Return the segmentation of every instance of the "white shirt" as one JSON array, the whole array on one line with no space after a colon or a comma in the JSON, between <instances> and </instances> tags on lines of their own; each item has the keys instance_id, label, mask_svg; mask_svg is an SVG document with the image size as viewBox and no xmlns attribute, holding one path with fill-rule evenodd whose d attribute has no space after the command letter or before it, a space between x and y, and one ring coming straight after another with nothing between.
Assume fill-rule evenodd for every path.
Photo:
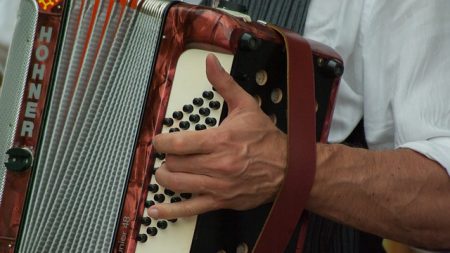
<instances>
[{"instance_id":1,"label":"white shirt","mask_svg":"<svg viewBox=\"0 0 450 253\"><path fill-rule=\"evenodd\" d=\"M446 0L425 1L421 0L312 0L305 30L305 37L324 43L336 49L342 55L345 65L345 71L339 92L330 137L331 142L342 142L352 131L363 116L367 141L370 149L383 149L410 148L438 162L450 172L450 1Z\"/></svg>"}]
</instances>

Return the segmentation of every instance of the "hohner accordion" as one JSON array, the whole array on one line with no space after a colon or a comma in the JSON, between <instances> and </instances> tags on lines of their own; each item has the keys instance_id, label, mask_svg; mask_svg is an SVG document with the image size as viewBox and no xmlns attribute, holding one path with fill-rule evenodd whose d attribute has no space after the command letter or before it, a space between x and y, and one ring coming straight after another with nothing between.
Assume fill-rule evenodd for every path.
<instances>
[{"instance_id":1,"label":"hohner accordion","mask_svg":"<svg viewBox=\"0 0 450 253\"><path fill-rule=\"evenodd\" d=\"M200 252L246 252L254 249L271 209L270 204L244 212L222 210L193 217L159 221L148 218L145 209L157 202L176 202L195 197L188 193L177 193L158 185L152 175L164 160L164 154L156 154L152 147L152 137L160 133L179 131L199 131L218 126L228 112L224 101L207 80L205 72L205 57L213 51L238 83L260 102L262 110L270 116L281 130L288 132L288 100L302 100L302 94L288 94L289 69L293 72L307 70L300 76L315 83L316 116L317 123L313 141L326 141L337 87L342 70L342 61L331 49L316 43L303 41L305 55L288 63L289 52L281 35L262 22L251 22L244 17L228 14L222 11L178 2L157 0L22 0L0 98L0 230L0 252Z\"/></svg>"}]
</instances>

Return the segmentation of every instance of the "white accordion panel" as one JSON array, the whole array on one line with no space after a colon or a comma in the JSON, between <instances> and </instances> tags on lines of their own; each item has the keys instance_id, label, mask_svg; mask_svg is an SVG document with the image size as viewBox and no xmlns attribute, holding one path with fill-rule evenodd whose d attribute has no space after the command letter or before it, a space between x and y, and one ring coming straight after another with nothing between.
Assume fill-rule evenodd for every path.
<instances>
[{"instance_id":1,"label":"white accordion panel","mask_svg":"<svg viewBox=\"0 0 450 253\"><path fill-rule=\"evenodd\" d=\"M211 85L207 79L205 65L206 57L210 52L201 50L191 49L183 53L178 61L173 85L167 109L165 118L175 120L172 126L164 126L162 132L166 133L174 129L182 131L195 131L197 127L205 128L216 127L219 123L224 101L222 97L212 89ZM140 234L148 239L144 242L138 242L136 253L158 252L171 253L189 253L193 238L197 217L191 217L177 219L176 222L160 220L162 221L153 220L149 226L141 226ZM158 191L148 193L147 201L151 201L158 202L157 199L163 197L165 203L171 203L171 201L182 201L185 199L184 194L169 192L157 183L153 176L151 184L157 185ZM220 54L216 53L225 70L230 71L233 59L233 55ZM182 120L173 119L174 112L183 112ZM211 92L214 96L211 98L203 98L203 92ZM221 107L214 109L209 106L210 102L219 103ZM195 105L192 99L202 99L203 102L201 106ZM183 109L185 105L192 106L192 112L184 112ZM210 111L210 115L206 116L199 112L202 108ZM159 168L162 160L157 158L154 168ZM196 122L189 119L190 116L198 117L199 121ZM206 124L207 119L216 121L216 124ZM189 123L189 127L185 129L180 126L184 123ZM167 228L161 228L161 223L158 227L158 222L166 224ZM146 210L142 216L148 217ZM151 234L157 230L156 234Z\"/></svg>"}]
</instances>

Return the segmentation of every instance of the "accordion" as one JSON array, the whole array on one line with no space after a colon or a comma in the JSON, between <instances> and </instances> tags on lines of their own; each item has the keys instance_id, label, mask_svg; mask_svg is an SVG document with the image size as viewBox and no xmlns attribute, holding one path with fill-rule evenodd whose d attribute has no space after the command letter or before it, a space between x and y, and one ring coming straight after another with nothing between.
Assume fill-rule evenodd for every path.
<instances>
[{"instance_id":1,"label":"accordion","mask_svg":"<svg viewBox=\"0 0 450 253\"><path fill-rule=\"evenodd\" d=\"M312 132L314 142L327 139L336 91L343 69L342 61L334 51L317 43L301 39L303 56L289 61L290 50L281 35L264 22L252 22L240 15L174 1L153 0L22 0L16 28L0 96L0 224L0 252L236 252L250 252L254 250L269 218L274 215L269 204L244 212L224 210L173 220L153 220L146 216L146 209L155 203L183 201L192 197L190 193L176 193L159 185L152 176L164 160L164 154L157 154L152 147L152 139L156 134L177 131L199 131L218 126L228 113L226 103L206 79L204 58L210 53L216 54L224 67L245 90L257 99L265 113L270 116L280 129L288 133L290 119L288 115L289 102L303 99L288 91L289 74L300 72L300 86L312 83L315 93L307 95L317 102L313 121L318 122Z\"/></svg>"}]
</instances>

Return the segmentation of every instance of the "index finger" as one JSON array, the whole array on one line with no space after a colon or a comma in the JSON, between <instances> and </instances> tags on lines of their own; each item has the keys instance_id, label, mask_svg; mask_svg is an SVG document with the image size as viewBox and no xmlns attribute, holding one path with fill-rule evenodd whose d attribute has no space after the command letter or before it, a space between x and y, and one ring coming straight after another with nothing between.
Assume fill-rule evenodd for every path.
<instances>
[{"instance_id":1,"label":"index finger","mask_svg":"<svg viewBox=\"0 0 450 253\"><path fill-rule=\"evenodd\" d=\"M207 195L200 195L188 200L183 201L169 204L165 203L154 205L147 210L149 216L155 219L170 219L186 217L192 216L208 212L214 210L219 209L217 203L211 196Z\"/></svg>"},{"instance_id":2,"label":"index finger","mask_svg":"<svg viewBox=\"0 0 450 253\"><path fill-rule=\"evenodd\" d=\"M157 152L169 154L182 155L198 154L202 154L211 153L213 148L214 141L213 132L214 129L207 129L209 130L197 131L187 131L161 134L154 137L152 143Z\"/></svg>"}]
</instances>

